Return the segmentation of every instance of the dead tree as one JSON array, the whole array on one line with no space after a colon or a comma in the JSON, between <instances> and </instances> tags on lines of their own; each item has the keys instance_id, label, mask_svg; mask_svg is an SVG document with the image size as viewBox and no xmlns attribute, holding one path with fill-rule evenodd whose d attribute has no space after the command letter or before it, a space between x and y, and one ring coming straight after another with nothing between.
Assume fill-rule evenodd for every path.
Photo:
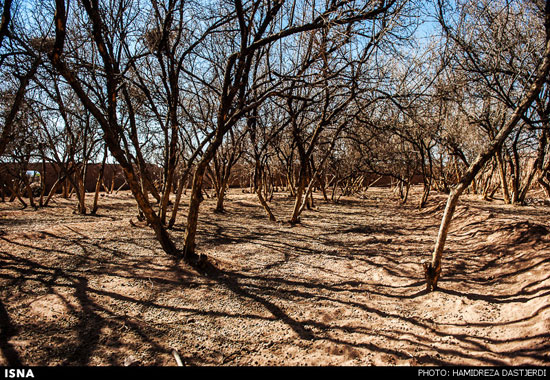
<instances>
[{"instance_id":1,"label":"dead tree","mask_svg":"<svg viewBox=\"0 0 550 380\"><path fill-rule=\"evenodd\" d=\"M322 29L334 24L344 25L357 23L363 20L375 20L391 11L398 1L376 2L368 2L359 4L343 3L332 3L308 20L297 20L281 28L277 22L277 17L283 6L283 2L277 2L270 4L256 3L256 7L244 8L240 0L236 0L234 6L238 24L238 43L237 50L227 57L222 88L216 122L216 133L201 159L197 164L194 175L186 228L184 256L195 255L196 235L199 208L202 198L201 194L204 175L208 164L223 141L225 134L243 117L252 109L271 95L270 91L260 95L255 103L246 103L247 97L247 90L250 86L251 68L254 60L261 58L261 50L280 40L290 36Z\"/></svg>"},{"instance_id":2,"label":"dead tree","mask_svg":"<svg viewBox=\"0 0 550 380\"><path fill-rule=\"evenodd\" d=\"M163 225L158 215L154 210L142 188L132 162L131 152L125 150L127 142L124 136L124 130L120 122L117 110L122 78L120 67L120 63L114 53L112 40L103 19L103 13L100 9L98 1L92 0L86 0L82 2L86 14L90 21L93 41L102 60L102 68L104 72L106 96L106 106L103 110L96 104L85 90L81 81L63 53L65 44L67 20L65 2L61 0L57 0L54 24L56 28L56 37L53 49L49 56L54 67L66 80L87 110L91 113L99 124L103 132L105 142L114 158L118 161L124 172L127 181L139 207L143 211L164 251L172 255L177 255L178 250ZM124 27L123 23L118 27Z\"/></svg>"},{"instance_id":3,"label":"dead tree","mask_svg":"<svg viewBox=\"0 0 550 380\"><path fill-rule=\"evenodd\" d=\"M244 152L243 140L247 132L246 129L237 131L231 129L228 134L229 138L220 147L212 160L212 165L209 167L210 177L213 184L217 199L214 211L220 213L225 212L224 203L226 196L226 192L229 187L233 167L240 159Z\"/></svg>"},{"instance_id":4,"label":"dead tree","mask_svg":"<svg viewBox=\"0 0 550 380\"><path fill-rule=\"evenodd\" d=\"M468 188L475 177L484 166L503 145L506 139L522 119L535 100L548 79L550 72L550 2L546 2L542 17L545 30L545 39L544 50L541 55L541 60L533 73L531 82L527 84L525 93L518 102L509 118L495 137L484 146L461 177L457 185L452 189L448 198L431 261L424 264L428 292L436 290L441 272L441 266L444 247L454 212L461 194ZM458 38L450 32L442 17L442 25L451 38ZM459 41L463 48L468 49L463 41ZM474 52L470 50L470 54ZM469 55L471 57L476 55Z\"/></svg>"}]
</instances>

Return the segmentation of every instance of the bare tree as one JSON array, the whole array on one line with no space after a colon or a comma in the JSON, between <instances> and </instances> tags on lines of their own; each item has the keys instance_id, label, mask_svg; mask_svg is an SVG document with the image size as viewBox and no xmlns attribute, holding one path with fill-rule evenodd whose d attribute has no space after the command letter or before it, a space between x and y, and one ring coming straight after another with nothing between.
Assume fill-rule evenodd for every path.
<instances>
[{"instance_id":1,"label":"bare tree","mask_svg":"<svg viewBox=\"0 0 550 380\"><path fill-rule=\"evenodd\" d=\"M260 58L262 50L274 43L292 35L326 28L331 25L345 25L367 20L376 19L392 9L399 2L395 1L373 2L364 2L360 4L354 2L326 4L325 8L309 18L304 7L304 17L299 17L294 12L298 5L306 4L293 3L286 9L283 2L268 3L256 2L246 9L241 2L237 0L234 5L238 26L238 47L226 60L223 83L216 121L216 133L195 169L186 229L184 256L188 257L195 255L197 223L200 203L202 199L201 193L204 174L208 164L221 144L226 133L243 117L260 102L271 95L269 91L256 98L256 103L246 103L250 87L251 70L254 60ZM285 24L277 24L278 16L283 9L292 15L290 22Z\"/></svg>"},{"instance_id":2,"label":"bare tree","mask_svg":"<svg viewBox=\"0 0 550 380\"><path fill-rule=\"evenodd\" d=\"M436 290L440 275L443 251L451 221L460 196L471 183L476 175L503 145L506 139L521 121L539 95L540 91L547 81L550 70L550 3L546 2L544 9L531 8L539 13L540 27L544 28L545 35L539 62L530 76L530 81L525 83L522 95L518 97L511 114L497 134L486 144L462 175L456 186L451 190L444 213L431 261L425 264L427 290ZM451 29L443 16L443 8L440 1L441 23L448 36L458 43L463 50L470 63L482 68L484 60L482 61L480 56L471 43L455 33ZM510 3L495 3L490 5L506 10ZM489 4L485 3L483 10L489 9ZM487 73L483 69L479 73Z\"/></svg>"}]
</instances>

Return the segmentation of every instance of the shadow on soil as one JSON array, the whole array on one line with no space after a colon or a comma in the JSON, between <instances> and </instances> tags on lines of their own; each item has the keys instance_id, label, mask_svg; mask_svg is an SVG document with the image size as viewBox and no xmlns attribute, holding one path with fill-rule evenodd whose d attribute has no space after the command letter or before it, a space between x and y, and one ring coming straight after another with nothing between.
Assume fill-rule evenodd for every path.
<instances>
[{"instance_id":1,"label":"shadow on soil","mask_svg":"<svg viewBox=\"0 0 550 380\"><path fill-rule=\"evenodd\" d=\"M504 365L517 356L549 363L550 334L534 334L521 342L527 349L495 353L493 347L504 341L470 334L454 335L457 343L454 348L442 348L434 355L434 342L448 335L429 319L376 307L383 302L412 304L426 295L420 272L420 260L430 248L429 244L410 250L394 251L390 240L372 240L372 235L385 235L397 240L407 238L407 228L399 230L383 223L367 227L358 225L339 231L358 239L371 238L365 243L354 243L329 234L314 236L296 228L286 230L292 237L282 240L276 227L268 231L210 221L200 244L208 246L233 246L246 243L255 244L258 248L279 255L281 260L265 264L259 271L244 267L229 270L212 260L201 277L189 268L166 259L152 265L151 257L128 254L101 242L89 240L84 233L69 238L48 234L52 249L35 244L2 238L4 248L11 245L28 250L26 258L12 254L6 249L0 251L0 277L4 302L0 304L0 349L9 366L58 364L67 365L93 365L93 356L99 356L111 365L122 365L129 354L146 350L150 353L149 365L169 364L170 348L164 341L176 328L183 336L193 333L193 327L183 322L189 314L204 319L228 320L232 323L252 319L282 322L305 345L320 341L365 352L381 353L414 365L449 365L469 359L487 365ZM514 246L481 245L473 250L455 248L448 253L455 258L447 265L440 292L444 294L497 304L528 301L550 295L550 287L543 284L550 276L526 283L519 293L488 294L487 289L518 277L550 261L547 251L534 249L525 257L514 257ZM163 292L196 287L212 289L217 286L230 291L235 297L261 307L271 317L263 317L245 307L238 315L220 311L195 309L184 300L176 306L161 299ZM335 317L329 321L315 313L316 304L360 312L375 320L396 320L395 326L410 326L425 333L404 334L402 329L372 330L368 324L351 326ZM55 295L67 312L62 321L22 316L34 300L45 295ZM325 274L317 280L306 275L286 276L274 270L298 262ZM347 278L328 267L316 267L315 258L320 256L339 262L348 261L354 278ZM193 347L181 346L182 352L192 352L183 359L188 364L204 365L215 364L206 352L198 352ZM42 354L36 352L30 357L13 343L18 340L39 339L37 346L51 342ZM527 317L513 321L477 323L474 327L506 327L541 315L550 305L544 305ZM178 324L164 326L141 317L142 311L154 315L175 314ZM514 243L524 245L549 244L540 240L540 231L527 230ZM116 291L103 290L101 281L118 281L123 285ZM382 274L378 281L354 269L359 267ZM349 215L361 212L362 202L351 202ZM397 348L402 343L418 349L418 355ZM11 306L9 300L27 295L30 299ZM312 311L304 317L300 312L305 303L310 303ZM133 240L135 252L151 248ZM478 230L477 234L486 235L496 230ZM155 291L147 291L147 283L154 284ZM384 276L395 280L384 282ZM132 287L138 291L124 291Z\"/></svg>"}]
</instances>

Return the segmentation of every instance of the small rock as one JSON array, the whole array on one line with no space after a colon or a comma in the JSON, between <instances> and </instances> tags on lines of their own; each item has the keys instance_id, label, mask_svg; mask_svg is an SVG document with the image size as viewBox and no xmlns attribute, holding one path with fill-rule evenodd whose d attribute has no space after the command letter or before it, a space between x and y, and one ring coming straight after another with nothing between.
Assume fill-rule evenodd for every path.
<instances>
[{"instance_id":1,"label":"small rock","mask_svg":"<svg viewBox=\"0 0 550 380\"><path fill-rule=\"evenodd\" d=\"M139 360L137 359L132 355L131 355L124 359L124 366L136 366L139 364Z\"/></svg>"}]
</instances>

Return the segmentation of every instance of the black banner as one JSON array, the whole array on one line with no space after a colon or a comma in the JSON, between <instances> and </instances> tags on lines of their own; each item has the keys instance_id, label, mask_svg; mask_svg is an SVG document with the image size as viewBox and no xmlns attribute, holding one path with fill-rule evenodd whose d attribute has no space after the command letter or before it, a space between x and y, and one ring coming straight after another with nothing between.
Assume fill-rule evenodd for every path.
<instances>
[{"instance_id":1,"label":"black banner","mask_svg":"<svg viewBox=\"0 0 550 380\"><path fill-rule=\"evenodd\" d=\"M69 379L89 378L104 380L111 378L127 379L143 377L147 379L156 380L161 378L182 379L186 376L239 376L241 380L249 376L261 380L259 376L367 376L406 376L406 378L428 379L443 378L451 379L478 378L546 379L550 372L550 368L546 367L26 367L20 368L0 367L0 379ZM354 380L361 380L361 378L354 377Z\"/></svg>"}]
</instances>

